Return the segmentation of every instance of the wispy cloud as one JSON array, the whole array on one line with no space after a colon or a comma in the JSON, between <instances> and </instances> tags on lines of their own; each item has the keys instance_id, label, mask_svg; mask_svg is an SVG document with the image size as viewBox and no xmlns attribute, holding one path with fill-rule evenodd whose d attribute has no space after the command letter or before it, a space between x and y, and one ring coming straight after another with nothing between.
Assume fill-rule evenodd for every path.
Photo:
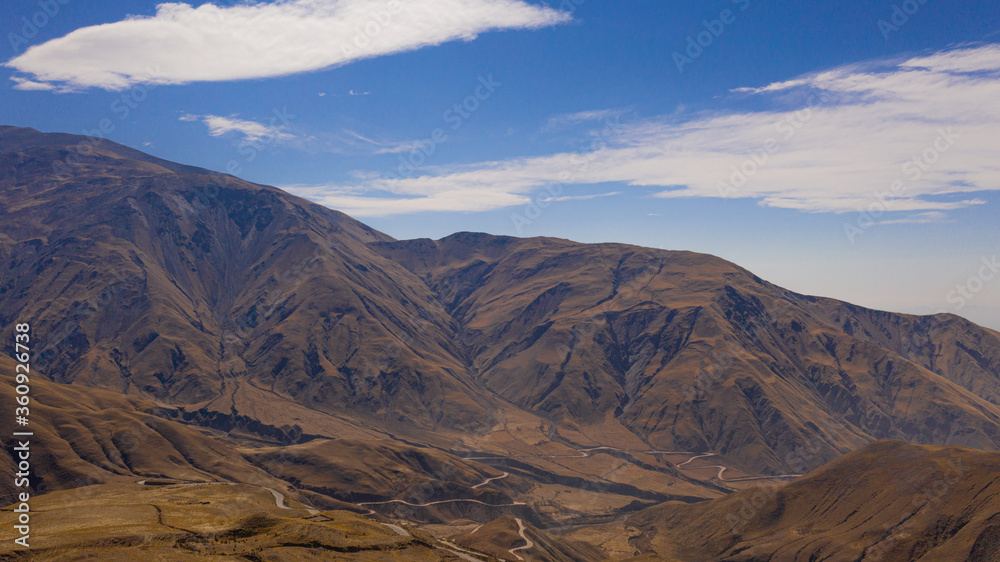
<instances>
[{"instance_id":1,"label":"wispy cloud","mask_svg":"<svg viewBox=\"0 0 1000 562\"><path fill-rule=\"evenodd\" d=\"M390 141L376 140L350 129L343 129L343 135L335 137L337 140L336 144L332 144L330 150L334 152L342 152L347 148L353 148L359 151L375 154L394 154L411 152L419 147L419 141L398 142Z\"/></svg>"},{"instance_id":2,"label":"wispy cloud","mask_svg":"<svg viewBox=\"0 0 1000 562\"><path fill-rule=\"evenodd\" d=\"M572 18L561 11L516 0L280 0L267 3L249 2L227 7L208 3L196 7L183 3L158 4L154 17L131 16L123 21L78 29L65 36L33 47L4 65L23 74L14 78L19 89L41 89L38 84L58 85L60 91L89 88L120 89L139 83L183 83L267 78L323 69L363 59L408 51L456 40L471 40L484 31L511 29L532 29L567 22Z\"/></svg>"},{"instance_id":3,"label":"wispy cloud","mask_svg":"<svg viewBox=\"0 0 1000 562\"><path fill-rule=\"evenodd\" d=\"M221 136L231 133L235 133L242 137L242 141L249 142L290 140L296 137L292 134L286 131L284 126L274 125L238 118L234 116L226 117L214 115L197 115L185 114L180 117L180 121L201 122L207 126L209 135L214 136Z\"/></svg>"},{"instance_id":4,"label":"wispy cloud","mask_svg":"<svg viewBox=\"0 0 1000 562\"><path fill-rule=\"evenodd\" d=\"M545 203L554 202L586 200L622 195L623 193L619 191L605 193L573 196L544 197L540 200Z\"/></svg>"},{"instance_id":5,"label":"wispy cloud","mask_svg":"<svg viewBox=\"0 0 1000 562\"><path fill-rule=\"evenodd\" d=\"M942 212L984 203L970 194L1000 189L997 133L1000 125L1000 46L992 44L965 47L904 60L847 66L743 91L748 95L772 97L778 111L724 112L681 119L674 115L624 126L607 147L584 155L565 153L429 170L423 175L405 178L366 178L357 184L329 186L311 191L315 200L357 215L381 215L432 210L482 210L525 204L549 185L610 183L657 188L656 197L753 198L763 205L812 212L855 212L883 197L888 212ZM740 170L752 171L737 188L725 187ZM951 144L947 153L934 148L943 134Z\"/></svg>"},{"instance_id":6,"label":"wispy cloud","mask_svg":"<svg viewBox=\"0 0 1000 562\"><path fill-rule=\"evenodd\" d=\"M16 83L12 88L25 91L50 91L56 89L52 84L34 81L23 77L16 77L11 78Z\"/></svg>"},{"instance_id":7,"label":"wispy cloud","mask_svg":"<svg viewBox=\"0 0 1000 562\"><path fill-rule=\"evenodd\" d=\"M590 110L567 114L557 115L549 118L542 128L543 132L552 132L583 123L613 119L621 116L628 111L624 109L603 109L601 110Z\"/></svg>"},{"instance_id":8,"label":"wispy cloud","mask_svg":"<svg viewBox=\"0 0 1000 562\"><path fill-rule=\"evenodd\" d=\"M942 223L949 222L948 214L940 211L930 211L932 212L919 213L903 218L880 221L876 224L886 225L893 224L923 224Z\"/></svg>"}]
</instances>

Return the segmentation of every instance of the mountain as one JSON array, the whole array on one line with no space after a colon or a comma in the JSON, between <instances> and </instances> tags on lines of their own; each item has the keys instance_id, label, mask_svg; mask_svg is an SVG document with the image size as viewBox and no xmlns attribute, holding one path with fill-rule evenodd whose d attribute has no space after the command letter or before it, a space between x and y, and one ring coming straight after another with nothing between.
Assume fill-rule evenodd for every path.
<instances>
[{"instance_id":1,"label":"mountain","mask_svg":"<svg viewBox=\"0 0 1000 562\"><path fill-rule=\"evenodd\" d=\"M28 318L44 343L34 362L57 381L108 389L187 406L186 417L219 427L255 426L259 432L293 441L304 426L316 434L337 435L345 410L371 426L433 429L440 426L475 432L490 427L492 399L476 387L451 336L451 320L422 283L400 266L375 254L366 244L390 239L346 216L267 187L160 161L113 143L6 128L0 131L0 210L6 219L0 230L0 254L4 260L1 321ZM69 161L71 173L58 174Z\"/></svg>"},{"instance_id":2,"label":"mountain","mask_svg":"<svg viewBox=\"0 0 1000 562\"><path fill-rule=\"evenodd\" d=\"M784 290L729 262L708 255L624 245L459 233L440 240L396 240L340 213L264 185L156 158L109 141L0 126L0 324L30 322L37 430L53 445L36 466L37 493L55 493L84 484L124 485L147 479L174 485L223 481L271 488L318 509L339 509L402 521L502 554L523 526L549 558L632 555L643 539L638 526L623 537L617 525L630 516L650 530L658 523L640 517L662 507L715 505L760 482L786 482L879 440L901 440L924 445L1000 450L1000 334L952 315L918 316L888 313ZM0 463L7 472L14 466L9 446ZM488 540L465 534L481 523ZM152 446L129 446L129 434Z\"/></svg>"},{"instance_id":3,"label":"mountain","mask_svg":"<svg viewBox=\"0 0 1000 562\"><path fill-rule=\"evenodd\" d=\"M430 287L459 326L459 336L483 385L506 399L551 421L566 439L576 439L583 425L621 424L655 449L719 452L743 467L759 472L803 472L873 440L893 438L928 444L954 444L996 450L999 443L1000 335L952 315L918 317L874 311L837 301L794 294L764 281L740 267L710 256L613 244L588 245L553 239L520 239L463 233L437 241L376 242L373 246L417 275Z\"/></svg>"},{"instance_id":4,"label":"mountain","mask_svg":"<svg viewBox=\"0 0 1000 562\"><path fill-rule=\"evenodd\" d=\"M646 552L653 552L668 559L745 561L756 560L855 560L867 562L962 560L983 561L1000 559L1000 458L999 454L954 447L917 446L898 441L879 441L847 455L788 485L746 490L721 499L695 505L672 503L645 510L629 521L642 530L642 537L634 541Z\"/></svg>"}]
</instances>

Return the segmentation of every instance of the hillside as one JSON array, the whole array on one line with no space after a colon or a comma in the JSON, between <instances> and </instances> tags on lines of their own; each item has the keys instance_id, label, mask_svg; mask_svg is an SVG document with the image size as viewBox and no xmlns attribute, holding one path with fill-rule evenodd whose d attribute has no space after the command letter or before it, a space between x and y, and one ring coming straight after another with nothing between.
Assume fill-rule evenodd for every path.
<instances>
[{"instance_id":1,"label":"hillside","mask_svg":"<svg viewBox=\"0 0 1000 562\"><path fill-rule=\"evenodd\" d=\"M999 443L1000 335L951 315L919 317L874 311L841 302L795 294L766 282L740 267L711 256L611 244L589 245L554 239L520 239L463 233L437 241L378 242L374 246L412 271L432 289L459 326L459 335L481 380L492 391L556 424L565 439L579 439L576 426L620 423L654 449L716 452L755 472L801 473L875 439L899 439L928 444L953 444L996 450Z\"/></svg>"},{"instance_id":2,"label":"hillside","mask_svg":"<svg viewBox=\"0 0 1000 562\"><path fill-rule=\"evenodd\" d=\"M266 489L243 485L144 486L124 484L95 486L78 491L55 492L37 499L36 529L45 528L47 532L33 540L31 556L11 551L13 515L9 510L0 511L2 545L0 551L5 560L69 559L134 560L325 560L331 559L428 561L433 560L458 560L461 552L423 533L383 524L343 511L315 512L296 504L287 505Z\"/></svg>"},{"instance_id":3,"label":"hillside","mask_svg":"<svg viewBox=\"0 0 1000 562\"><path fill-rule=\"evenodd\" d=\"M0 227L0 254L3 258L0 321L28 317L45 344L35 357L36 366L55 380L145 396L183 406L203 424L224 428L257 426L259 432L294 441L304 425L312 434L334 435L344 411L374 426L434 429L439 426L471 431L489 429L492 400L476 388L450 336L450 320L424 285L401 267L371 252L365 244L390 238L345 216L270 188L149 158L136 159L137 152L108 142L86 143L84 137L50 136L7 127L0 131L0 209L5 219ZM66 161L79 162L60 177ZM283 426L300 428L281 436Z\"/></svg>"},{"instance_id":4,"label":"hillside","mask_svg":"<svg viewBox=\"0 0 1000 562\"><path fill-rule=\"evenodd\" d=\"M671 503L644 511L629 520L644 532L635 542L645 551L682 560L847 560L870 561L997 560L1000 554L1000 484L996 480L1000 465L1000 455L962 448L917 446L897 441L877 442L825 466L788 485L743 491L719 500L694 505Z\"/></svg>"}]
</instances>

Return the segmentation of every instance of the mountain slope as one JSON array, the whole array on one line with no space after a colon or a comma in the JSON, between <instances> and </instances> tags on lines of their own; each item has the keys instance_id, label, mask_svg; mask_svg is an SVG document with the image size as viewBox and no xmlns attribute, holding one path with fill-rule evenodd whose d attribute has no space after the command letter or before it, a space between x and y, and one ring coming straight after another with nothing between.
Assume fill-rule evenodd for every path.
<instances>
[{"instance_id":1,"label":"mountain slope","mask_svg":"<svg viewBox=\"0 0 1000 562\"><path fill-rule=\"evenodd\" d=\"M996 560L1000 555L1000 458L999 454L952 447L916 446L897 441L884 441L869 445L784 486L746 490L719 500L693 505L672 503L645 510L628 521L643 530L642 538L635 541L645 551L683 560L857 560L862 562L931 560Z\"/></svg>"},{"instance_id":2,"label":"mountain slope","mask_svg":"<svg viewBox=\"0 0 1000 562\"><path fill-rule=\"evenodd\" d=\"M58 380L146 396L185 406L207 425L309 426L309 432L333 435L337 426L329 418L362 419L384 428L456 428L469 432L489 428L491 399L474 386L454 344L449 319L423 284L401 267L369 250L366 243L390 239L346 216L267 187L164 162L109 142L9 128L0 130L0 208L5 218L0 228L2 322L27 317L44 344L34 359L38 367ZM69 174L57 175L64 161L73 161Z\"/></svg>"},{"instance_id":3,"label":"mountain slope","mask_svg":"<svg viewBox=\"0 0 1000 562\"><path fill-rule=\"evenodd\" d=\"M918 317L873 311L840 302L794 294L768 283L741 268L712 256L611 244L585 245L557 239L520 239L462 232L439 241L373 242L380 252L406 266L433 290L460 327L459 335L482 382L509 400L556 423L602 424L613 417L656 449L718 452L754 471L802 472L875 439L898 438L928 444L956 444L996 450L1000 444L1000 335L954 316Z\"/></svg>"},{"instance_id":4,"label":"mountain slope","mask_svg":"<svg viewBox=\"0 0 1000 562\"><path fill-rule=\"evenodd\" d=\"M96 484L133 482L145 479L159 479L196 482L239 481L287 490L288 484L249 463L240 452L195 428L171 419L176 413L147 400L84 387L57 384L36 376L30 382L30 427L17 427L10 416L4 416L0 428L4 436L27 429L34 434L31 440L31 493L35 494L86 487ZM14 488L17 455L12 449L17 444L4 437L5 451L0 457L0 503L12 502L24 488ZM14 361L7 357L0 357L0 400L8 404L14 404Z\"/></svg>"}]
</instances>

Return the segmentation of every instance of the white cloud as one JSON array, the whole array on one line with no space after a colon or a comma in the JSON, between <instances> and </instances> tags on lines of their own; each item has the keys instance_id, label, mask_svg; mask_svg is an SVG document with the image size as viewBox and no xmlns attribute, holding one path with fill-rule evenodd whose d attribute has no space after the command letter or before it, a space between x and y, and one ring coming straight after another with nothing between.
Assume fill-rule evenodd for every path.
<instances>
[{"instance_id":1,"label":"white cloud","mask_svg":"<svg viewBox=\"0 0 1000 562\"><path fill-rule=\"evenodd\" d=\"M15 82L14 89L26 91L48 91L56 89L53 85L45 83L34 81L21 77L14 77L11 79Z\"/></svg>"},{"instance_id":2,"label":"white cloud","mask_svg":"<svg viewBox=\"0 0 1000 562\"><path fill-rule=\"evenodd\" d=\"M382 216L435 211L458 212L471 212L486 211L526 203L528 198L500 190L483 189L479 190L456 189L427 191L423 194L404 197L380 198L359 194L349 189L330 186L283 186L282 189L336 209L349 209L351 214L358 216Z\"/></svg>"},{"instance_id":3,"label":"white cloud","mask_svg":"<svg viewBox=\"0 0 1000 562\"><path fill-rule=\"evenodd\" d=\"M250 2L222 8L208 2L197 7L182 3L158 4L154 17L133 16L118 22L82 28L31 48L5 65L25 75L14 78L21 89L32 89L33 84L57 85L60 90L91 88L120 89L139 83L184 83L265 78L319 70L367 58L392 54L457 40L471 40L484 31L510 29L532 29L567 22L572 18L563 12L517 0L280 0L268 3Z\"/></svg>"},{"instance_id":4,"label":"white cloud","mask_svg":"<svg viewBox=\"0 0 1000 562\"><path fill-rule=\"evenodd\" d=\"M283 126L272 125L238 118L234 116L227 117L212 115L198 115L184 114L178 120L190 122L200 121L207 126L209 135L214 136L222 136L228 133L236 133L241 136L244 142L257 142L265 140L274 141L295 139L293 134L287 132Z\"/></svg>"},{"instance_id":5,"label":"white cloud","mask_svg":"<svg viewBox=\"0 0 1000 562\"><path fill-rule=\"evenodd\" d=\"M432 210L483 210L525 204L538 197L560 195L544 192L553 185L614 183L658 189L656 197L734 197L758 199L762 205L812 212L852 212L866 209L882 197L887 212L945 212L984 203L972 193L1000 190L1000 103L1000 45L983 45L955 49L909 60L847 66L743 92L773 98L784 109L698 116L683 122L675 116L633 124L602 136L607 146L584 155L565 153L425 171L425 175L403 178L372 178L369 174L357 184L313 189L313 199L356 215L381 215ZM733 186L732 178L740 179L740 168L746 169L746 181Z\"/></svg>"},{"instance_id":6,"label":"white cloud","mask_svg":"<svg viewBox=\"0 0 1000 562\"><path fill-rule=\"evenodd\" d=\"M914 214L905 218L886 220L876 223L881 225L896 224L925 224L949 222L948 215L940 211L932 211L930 212Z\"/></svg>"}]
</instances>

